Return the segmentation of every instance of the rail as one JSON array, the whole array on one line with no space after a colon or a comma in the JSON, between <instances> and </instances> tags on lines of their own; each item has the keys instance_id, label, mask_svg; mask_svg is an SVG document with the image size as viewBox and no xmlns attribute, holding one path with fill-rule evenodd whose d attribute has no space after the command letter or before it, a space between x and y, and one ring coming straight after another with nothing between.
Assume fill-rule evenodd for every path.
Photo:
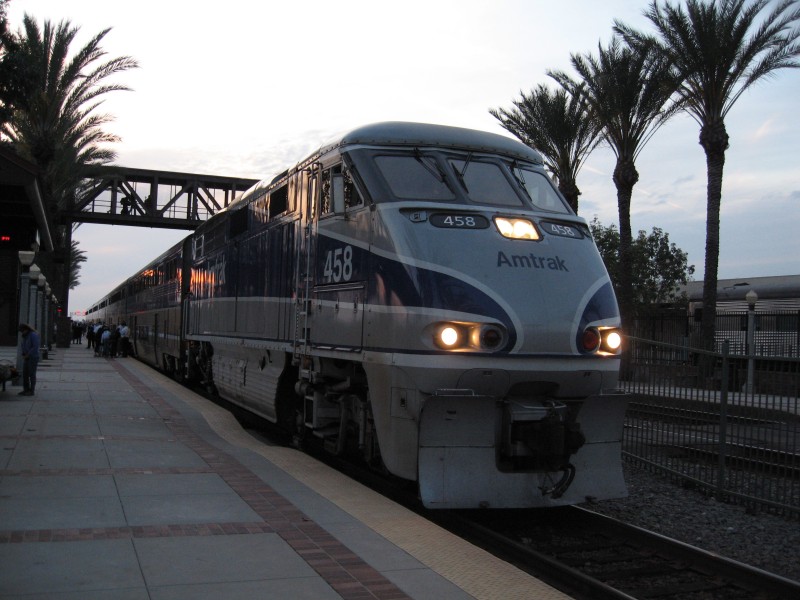
<instances>
[{"instance_id":1,"label":"rail","mask_svg":"<svg viewBox=\"0 0 800 600\"><path fill-rule=\"evenodd\" d=\"M800 517L800 357L781 358L730 353L728 344L722 343L722 352L717 353L638 338L628 338L621 386L631 394L623 438L623 457L627 460L713 494L718 500L743 504L750 510L765 510L792 518Z\"/></svg>"}]
</instances>

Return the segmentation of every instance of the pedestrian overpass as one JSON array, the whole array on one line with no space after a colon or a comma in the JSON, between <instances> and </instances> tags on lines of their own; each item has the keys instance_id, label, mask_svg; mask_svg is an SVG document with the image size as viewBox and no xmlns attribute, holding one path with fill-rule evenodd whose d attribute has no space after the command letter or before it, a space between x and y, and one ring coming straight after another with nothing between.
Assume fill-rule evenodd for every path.
<instances>
[{"instance_id":1,"label":"pedestrian overpass","mask_svg":"<svg viewBox=\"0 0 800 600\"><path fill-rule=\"evenodd\" d=\"M61 222L70 224L77 222L193 230L201 223L225 208L240 194L258 181L254 179L130 168L119 166L101 166L91 171L87 179L88 185L75 201L72 207L60 212Z\"/></svg>"}]
</instances>

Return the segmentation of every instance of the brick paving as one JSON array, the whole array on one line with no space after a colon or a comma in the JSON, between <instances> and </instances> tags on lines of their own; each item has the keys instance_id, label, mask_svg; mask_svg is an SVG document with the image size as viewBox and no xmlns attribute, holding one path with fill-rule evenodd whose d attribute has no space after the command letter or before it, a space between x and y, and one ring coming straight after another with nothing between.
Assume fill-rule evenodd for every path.
<instances>
[{"instance_id":1,"label":"brick paving","mask_svg":"<svg viewBox=\"0 0 800 600\"><path fill-rule=\"evenodd\" d=\"M0 544L43 543L130 539L246 535L269 533L278 535L326 582L343 598L355 600L365 598L392 600L410 597L349 549L233 457L213 446L195 433L179 411L170 406L159 393L117 362L108 361L120 377L152 408L171 433L168 439L143 436L43 435L22 431L18 436L2 435L0 440L16 442L20 439L54 442L66 440L83 440L161 442L179 443L190 449L206 463L207 467L66 468L18 469L1 469L0 477L61 476L86 476L132 474L217 474L263 521L253 522L227 522L87 528L0 530ZM96 415L83 415L88 419ZM49 419L59 418L50 414Z\"/></svg>"}]
</instances>

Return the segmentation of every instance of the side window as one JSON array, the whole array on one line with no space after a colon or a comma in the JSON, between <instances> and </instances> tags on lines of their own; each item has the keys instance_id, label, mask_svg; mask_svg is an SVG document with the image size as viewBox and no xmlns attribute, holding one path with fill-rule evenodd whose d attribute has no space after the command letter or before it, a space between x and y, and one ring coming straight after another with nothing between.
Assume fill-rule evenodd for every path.
<instances>
[{"instance_id":1,"label":"side window","mask_svg":"<svg viewBox=\"0 0 800 600\"><path fill-rule=\"evenodd\" d=\"M357 207L363 205L363 200L351 176L349 171L345 171L344 176L344 189L345 207L348 209Z\"/></svg>"},{"instance_id":2,"label":"side window","mask_svg":"<svg viewBox=\"0 0 800 600\"><path fill-rule=\"evenodd\" d=\"M319 209L321 216L332 212L332 198L331 179L332 181L331 173L332 169L325 169L321 175L321 199Z\"/></svg>"},{"instance_id":3,"label":"side window","mask_svg":"<svg viewBox=\"0 0 800 600\"><path fill-rule=\"evenodd\" d=\"M288 184L276 189L270 194L269 205L269 213L270 219L278 215L287 211L288 207Z\"/></svg>"},{"instance_id":4,"label":"side window","mask_svg":"<svg viewBox=\"0 0 800 600\"><path fill-rule=\"evenodd\" d=\"M230 221L229 219L230 227L229 234L231 238L238 236L247 231L248 227L248 212L245 207L234 211L230 216Z\"/></svg>"},{"instance_id":5,"label":"side window","mask_svg":"<svg viewBox=\"0 0 800 600\"><path fill-rule=\"evenodd\" d=\"M342 169L342 165L337 165L323 171L321 177L321 199L319 211L319 215L323 217L334 213L333 195L333 182L334 176L341 175L343 179L344 203L345 209L351 209L363 205L364 201L355 184L349 172Z\"/></svg>"},{"instance_id":6,"label":"side window","mask_svg":"<svg viewBox=\"0 0 800 600\"><path fill-rule=\"evenodd\" d=\"M268 197L265 193L261 193L251 204L250 208L254 222L261 224L267 223L269 219L269 201Z\"/></svg>"},{"instance_id":7,"label":"side window","mask_svg":"<svg viewBox=\"0 0 800 600\"><path fill-rule=\"evenodd\" d=\"M193 257L195 260L201 258L204 254L204 242L205 236L202 234L194 237L193 242Z\"/></svg>"}]
</instances>

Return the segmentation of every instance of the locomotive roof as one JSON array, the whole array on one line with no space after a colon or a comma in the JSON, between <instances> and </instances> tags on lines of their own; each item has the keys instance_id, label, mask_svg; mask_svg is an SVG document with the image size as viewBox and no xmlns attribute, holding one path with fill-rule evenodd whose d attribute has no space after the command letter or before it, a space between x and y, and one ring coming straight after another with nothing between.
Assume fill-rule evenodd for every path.
<instances>
[{"instance_id":1,"label":"locomotive roof","mask_svg":"<svg viewBox=\"0 0 800 600\"><path fill-rule=\"evenodd\" d=\"M237 197L226 209L228 211L236 209L262 190L266 190L290 173L338 147L358 145L418 147L416 146L457 148L468 151L493 152L543 165L542 156L535 150L514 139L502 135L471 129L434 124L394 121L364 125L337 136L322 145L319 150L297 163L294 168L286 170L272 178L260 181Z\"/></svg>"},{"instance_id":2,"label":"locomotive roof","mask_svg":"<svg viewBox=\"0 0 800 600\"><path fill-rule=\"evenodd\" d=\"M498 152L542 165L542 158L538 152L516 140L502 135L464 128L433 124L406 122L380 122L359 127L344 134L322 148L322 153L338 146L363 144L387 146L432 146L453 147L473 151Z\"/></svg>"}]
</instances>

